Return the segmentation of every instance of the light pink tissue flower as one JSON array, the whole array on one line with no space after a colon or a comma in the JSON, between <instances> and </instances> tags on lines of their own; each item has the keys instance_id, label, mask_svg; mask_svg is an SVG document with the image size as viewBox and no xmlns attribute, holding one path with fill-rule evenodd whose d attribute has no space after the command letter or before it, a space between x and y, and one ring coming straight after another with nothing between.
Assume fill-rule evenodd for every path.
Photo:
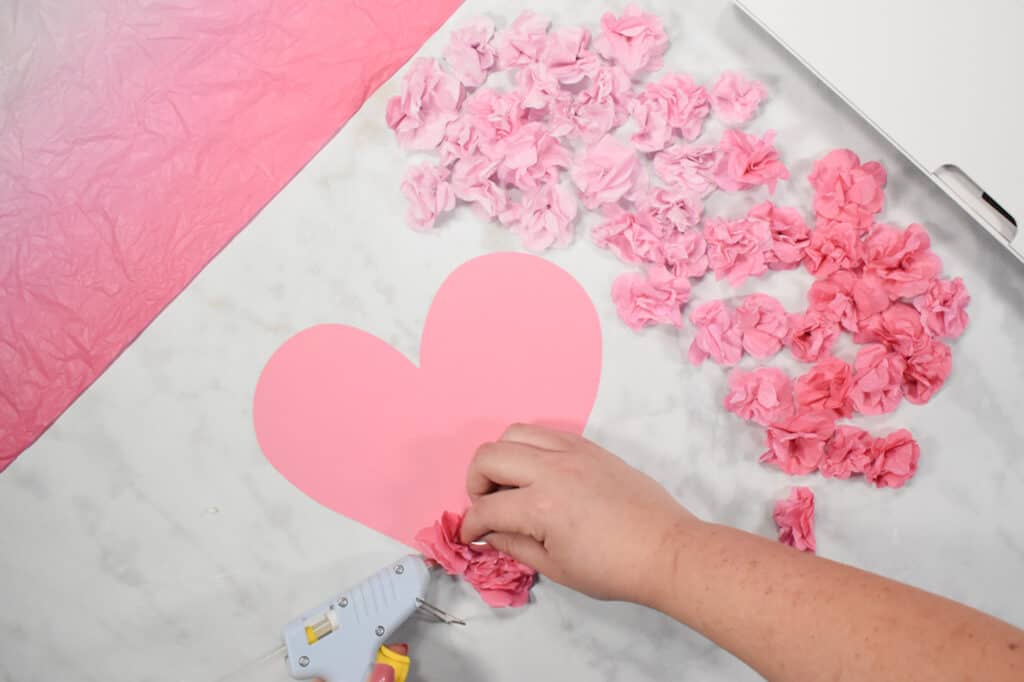
<instances>
[{"instance_id":1,"label":"light pink tissue flower","mask_svg":"<svg viewBox=\"0 0 1024 682\"><path fill-rule=\"evenodd\" d=\"M499 181L507 185L512 185L523 191L532 191L559 178L559 168L568 168L571 160L570 151L546 131L546 127L538 122L529 122L505 137L504 148L504 156L497 170Z\"/></svg>"},{"instance_id":2,"label":"light pink tissue flower","mask_svg":"<svg viewBox=\"0 0 1024 682\"><path fill-rule=\"evenodd\" d=\"M620 67L603 65L598 67L585 88L574 95L563 91L564 97L559 98L551 108L550 125L557 135L575 134L588 143L592 143L623 123L629 116L629 107L633 97L629 78Z\"/></svg>"},{"instance_id":3,"label":"light pink tissue flower","mask_svg":"<svg viewBox=\"0 0 1024 682\"><path fill-rule=\"evenodd\" d=\"M655 155L653 165L656 174L666 183L679 185L701 196L706 196L717 187L713 176L717 160L717 147L709 145L680 145L676 144Z\"/></svg>"},{"instance_id":4,"label":"light pink tissue flower","mask_svg":"<svg viewBox=\"0 0 1024 682\"><path fill-rule=\"evenodd\" d=\"M856 474L864 474L871 461L871 450L874 440L868 432L860 428L847 425L838 425L832 438L827 442L824 457L819 465L819 470L823 476L841 479L847 479Z\"/></svg>"},{"instance_id":5,"label":"light pink tissue flower","mask_svg":"<svg viewBox=\"0 0 1024 682\"><path fill-rule=\"evenodd\" d=\"M725 71L710 91L710 101L716 115L729 125L741 125L752 118L766 95L766 91L763 85L755 80L749 80L741 75L731 71Z\"/></svg>"},{"instance_id":6,"label":"light pink tissue flower","mask_svg":"<svg viewBox=\"0 0 1024 682\"><path fill-rule=\"evenodd\" d=\"M773 194L777 181L789 178L789 172L780 159L777 151L773 145L775 131L768 131L763 137L759 138L731 128L725 132L718 146L719 157L714 176L719 187L728 191L746 190L765 184Z\"/></svg>"},{"instance_id":7,"label":"light pink tissue flower","mask_svg":"<svg viewBox=\"0 0 1024 682\"><path fill-rule=\"evenodd\" d=\"M442 165L449 166L459 159L476 155L479 151L479 134L469 116L461 116L448 124L438 150Z\"/></svg>"},{"instance_id":8,"label":"light pink tissue flower","mask_svg":"<svg viewBox=\"0 0 1024 682\"><path fill-rule=\"evenodd\" d=\"M810 231L798 210L794 208L777 206L770 201L766 201L751 208L748 214L748 219L761 220L768 224L771 232L771 245L766 255L766 261L771 269L778 270L796 268L802 260L810 239Z\"/></svg>"},{"instance_id":9,"label":"light pink tissue flower","mask_svg":"<svg viewBox=\"0 0 1024 682\"><path fill-rule=\"evenodd\" d=\"M855 334L859 329L860 314L853 293L853 289L858 279L857 275L849 271L841 270L823 279L817 279L812 283L807 295L809 309L829 315L836 319L842 328ZM888 297L884 295L884 306L889 307Z\"/></svg>"},{"instance_id":10,"label":"light pink tissue flower","mask_svg":"<svg viewBox=\"0 0 1024 682\"><path fill-rule=\"evenodd\" d=\"M543 185L524 193L521 204L510 206L501 216L501 222L510 225L510 229L521 237L526 248L535 251L544 250L552 246L563 247L571 243L574 233L573 225L578 211L578 203L574 193L567 188L559 184L556 177Z\"/></svg>"},{"instance_id":11,"label":"light pink tissue flower","mask_svg":"<svg viewBox=\"0 0 1024 682\"><path fill-rule=\"evenodd\" d=\"M747 353L758 359L765 359L777 353L781 349L789 330L789 319L784 307L776 298L762 294L752 294L745 297L736 309L737 324L742 334L742 344Z\"/></svg>"},{"instance_id":12,"label":"light pink tissue flower","mask_svg":"<svg viewBox=\"0 0 1024 682\"><path fill-rule=\"evenodd\" d=\"M891 350L905 356L909 356L924 348L930 340L923 327L918 311L908 304L897 302L878 314L861 320L858 333L854 335L854 342L863 343L881 342Z\"/></svg>"},{"instance_id":13,"label":"light pink tissue flower","mask_svg":"<svg viewBox=\"0 0 1024 682\"><path fill-rule=\"evenodd\" d=\"M418 230L427 230L433 227L437 216L454 208L456 199L452 186L448 181L450 173L448 169L427 163L423 163L409 168L401 184L401 190L409 202L407 220L412 228Z\"/></svg>"},{"instance_id":14,"label":"light pink tissue flower","mask_svg":"<svg viewBox=\"0 0 1024 682\"><path fill-rule=\"evenodd\" d=\"M779 541L798 550L814 553L816 549L814 530L814 494L808 487L794 487L787 499L776 501L773 510L773 519L777 527Z\"/></svg>"},{"instance_id":15,"label":"light pink tissue flower","mask_svg":"<svg viewBox=\"0 0 1024 682\"><path fill-rule=\"evenodd\" d=\"M527 66L537 61L545 47L547 33L550 22L547 18L530 11L525 11L516 18L508 28L498 34L495 41L497 52L499 67L503 69Z\"/></svg>"},{"instance_id":16,"label":"light pink tissue flower","mask_svg":"<svg viewBox=\"0 0 1024 682\"><path fill-rule=\"evenodd\" d=\"M811 232L809 244L805 250L803 262L806 269L817 278L825 278L840 270L857 270L863 263L863 248L856 228L853 224L836 222L819 226Z\"/></svg>"},{"instance_id":17,"label":"light pink tissue flower","mask_svg":"<svg viewBox=\"0 0 1024 682\"><path fill-rule=\"evenodd\" d=\"M808 372L796 379L794 387L794 396L797 405L801 410L827 412L838 418L847 418L852 415L853 405L849 395L853 379L853 370L849 364L833 356L827 356L814 365Z\"/></svg>"},{"instance_id":18,"label":"light pink tissue flower","mask_svg":"<svg viewBox=\"0 0 1024 682\"><path fill-rule=\"evenodd\" d=\"M826 222L844 222L856 226L858 237L871 226L875 215L882 210L886 180L886 170L877 162L860 163L859 156L847 149L836 149L816 162L808 179L815 192L814 208L817 215Z\"/></svg>"},{"instance_id":19,"label":"light pink tissue flower","mask_svg":"<svg viewBox=\"0 0 1024 682\"><path fill-rule=\"evenodd\" d=\"M442 141L447 124L457 118L463 95L462 85L457 79L441 69L436 60L427 58L414 59L403 77L401 92L387 102L386 119L387 126L394 130L399 144L404 148L414 150L427 150L435 148Z\"/></svg>"},{"instance_id":20,"label":"light pink tissue flower","mask_svg":"<svg viewBox=\"0 0 1024 682\"><path fill-rule=\"evenodd\" d=\"M717 279L727 279L731 285L736 286L749 277L761 275L767 271L766 255L771 246L771 233L768 224L763 221L743 218L736 220L727 220L719 218L710 218L705 221L703 235L708 245L709 266L714 270Z\"/></svg>"},{"instance_id":21,"label":"light pink tissue flower","mask_svg":"<svg viewBox=\"0 0 1024 682\"><path fill-rule=\"evenodd\" d=\"M699 365L708 358L721 365L730 366L737 364L742 356L742 335L736 324L735 314L719 300L712 300L698 306L690 313L690 321L694 326L696 334L688 353L688 358L692 365Z\"/></svg>"},{"instance_id":22,"label":"light pink tissue flower","mask_svg":"<svg viewBox=\"0 0 1024 682\"><path fill-rule=\"evenodd\" d=\"M824 456L826 442L831 438L835 429L834 417L830 413L818 412L797 412L794 416L772 424L767 428L767 450L760 457L760 462L773 465L791 475L801 475L811 473L817 469Z\"/></svg>"},{"instance_id":23,"label":"light pink tissue flower","mask_svg":"<svg viewBox=\"0 0 1024 682\"><path fill-rule=\"evenodd\" d=\"M632 101L630 107L630 113L637 126L637 131L630 139L638 151L647 153L660 151L668 144L672 137L673 129L669 122L669 103L662 97L649 94L645 92Z\"/></svg>"},{"instance_id":24,"label":"light pink tissue flower","mask_svg":"<svg viewBox=\"0 0 1024 682\"><path fill-rule=\"evenodd\" d=\"M635 152L630 146L621 143L611 136L607 135L585 149L576 159L569 171L573 181L580 192L582 202L587 209L594 209L606 204L614 203L624 198L635 199L647 188L647 178L645 170L640 164Z\"/></svg>"},{"instance_id":25,"label":"light pink tissue flower","mask_svg":"<svg viewBox=\"0 0 1024 682\"><path fill-rule=\"evenodd\" d=\"M491 44L495 29L493 22L486 17L478 17L462 27L452 32L450 42L444 52L444 59L456 77L467 87L478 87L484 83L488 74L497 62L496 50Z\"/></svg>"},{"instance_id":26,"label":"light pink tissue flower","mask_svg":"<svg viewBox=\"0 0 1024 682\"><path fill-rule=\"evenodd\" d=\"M883 344L868 344L859 349L854 364L854 377L850 392L850 397L856 411L865 415L878 415L891 412L897 408L902 398L902 382L907 360L899 354L889 351Z\"/></svg>"},{"instance_id":27,"label":"light pink tissue flower","mask_svg":"<svg viewBox=\"0 0 1024 682\"><path fill-rule=\"evenodd\" d=\"M905 371L903 375L902 392L909 402L920 405L927 403L946 381L951 371L952 363L951 349L940 341L929 339L925 345L907 358Z\"/></svg>"},{"instance_id":28,"label":"light pink tissue flower","mask_svg":"<svg viewBox=\"0 0 1024 682\"><path fill-rule=\"evenodd\" d=\"M695 226L700 222L703 212L703 202L699 196L679 187L653 187L650 191L640 197L637 202L638 206L643 210L648 211L652 218L661 224L667 233L672 230L683 231Z\"/></svg>"},{"instance_id":29,"label":"light pink tissue flower","mask_svg":"<svg viewBox=\"0 0 1024 682\"><path fill-rule=\"evenodd\" d=\"M522 99L522 106L527 109L542 110L547 110L557 101L561 93L560 85L556 76L543 63L534 63L519 69L515 75L517 89Z\"/></svg>"},{"instance_id":30,"label":"light pink tissue flower","mask_svg":"<svg viewBox=\"0 0 1024 682\"><path fill-rule=\"evenodd\" d=\"M707 244L700 232L696 230L686 230L688 231L670 233L663 241L662 246L666 265L674 274L691 278L702 278L708 271Z\"/></svg>"},{"instance_id":31,"label":"light pink tissue flower","mask_svg":"<svg viewBox=\"0 0 1024 682\"><path fill-rule=\"evenodd\" d=\"M960 277L951 280L945 279L935 279L926 291L912 300L915 307L920 312L922 321L928 332L937 337L955 339L962 335L968 322L967 306L970 302L970 297Z\"/></svg>"},{"instance_id":32,"label":"light pink tissue flower","mask_svg":"<svg viewBox=\"0 0 1024 682\"><path fill-rule=\"evenodd\" d=\"M456 162L453 168L451 181L456 197L461 200L474 204L479 213L489 218L494 218L507 209L508 202L507 193L494 181L498 163L481 156L463 158Z\"/></svg>"},{"instance_id":33,"label":"light pink tissue flower","mask_svg":"<svg viewBox=\"0 0 1024 682\"><path fill-rule=\"evenodd\" d=\"M785 343L796 359L802 362L816 362L829 353L839 336L840 332L837 320L829 314L813 310L809 310L803 313L795 313L790 316L790 331Z\"/></svg>"},{"instance_id":34,"label":"light pink tissue flower","mask_svg":"<svg viewBox=\"0 0 1024 682\"><path fill-rule=\"evenodd\" d=\"M664 235L663 229L653 221L647 212L628 212L617 204L607 204L603 210L605 220L591 230L591 239L598 247L612 251L621 260L628 263L637 263L644 262L660 264L666 260L663 241ZM684 273L674 272L679 275Z\"/></svg>"},{"instance_id":35,"label":"light pink tissue flower","mask_svg":"<svg viewBox=\"0 0 1024 682\"><path fill-rule=\"evenodd\" d=\"M525 605L529 600L529 591L535 579L536 571L488 545L469 545L462 543L459 536L464 515L444 511L440 520L418 532L414 539L416 547L430 563L439 565L450 575L463 577L474 587L488 605L492 607L516 607Z\"/></svg>"},{"instance_id":36,"label":"light pink tissue flower","mask_svg":"<svg viewBox=\"0 0 1024 682\"><path fill-rule=\"evenodd\" d=\"M692 141L700 136L704 122L710 111L707 91L685 74L671 74L648 86L632 101L631 113L640 130L631 138L639 150L646 152L657 152L663 150L671 140L674 130L678 129L685 140Z\"/></svg>"},{"instance_id":37,"label":"light pink tissue flower","mask_svg":"<svg viewBox=\"0 0 1024 682\"><path fill-rule=\"evenodd\" d=\"M677 327L682 325L681 307L690 299L690 286L687 278L676 276L662 266L656 265L648 268L646 276L640 273L630 272L621 275L613 282L612 298L620 317L630 329L638 330L653 324L670 324Z\"/></svg>"},{"instance_id":38,"label":"light pink tissue flower","mask_svg":"<svg viewBox=\"0 0 1024 682\"><path fill-rule=\"evenodd\" d=\"M608 12L602 16L601 23L602 28L601 33L595 40L595 48L604 58L617 63L631 76L641 71L657 71L662 67L664 54L668 46L668 38L659 19L654 15L645 13L635 6L630 4L619 18Z\"/></svg>"},{"instance_id":39,"label":"light pink tissue flower","mask_svg":"<svg viewBox=\"0 0 1024 682\"><path fill-rule=\"evenodd\" d=\"M905 429L901 429L886 436L874 440L870 452L871 460L864 473L867 479L877 487L901 488L916 473L920 454L920 448L910 432Z\"/></svg>"},{"instance_id":40,"label":"light pink tissue flower","mask_svg":"<svg viewBox=\"0 0 1024 682\"><path fill-rule=\"evenodd\" d=\"M476 133L479 151L491 160L499 161L505 156L507 139L527 122L527 117L521 94L516 91L504 92L489 88L479 88L468 98L463 108L463 116L468 118Z\"/></svg>"},{"instance_id":41,"label":"light pink tissue flower","mask_svg":"<svg viewBox=\"0 0 1024 682\"><path fill-rule=\"evenodd\" d=\"M941 259L930 250L930 238L926 230L919 224L911 224L904 230L882 224L873 225L864 241L865 272L878 278L882 287L892 299L904 297L911 298L925 293L941 272L942 266Z\"/></svg>"},{"instance_id":42,"label":"light pink tissue flower","mask_svg":"<svg viewBox=\"0 0 1024 682\"><path fill-rule=\"evenodd\" d=\"M767 427L772 423L785 420L793 416L794 412L792 383L785 373L774 367L760 367L750 371L736 369L731 372L728 379L728 392L724 400L724 408L744 419Z\"/></svg>"},{"instance_id":43,"label":"light pink tissue flower","mask_svg":"<svg viewBox=\"0 0 1024 682\"><path fill-rule=\"evenodd\" d=\"M578 83L587 77L595 74L600 65L597 55L587 49L590 42L590 33L585 28L572 26L557 29L548 34L539 60L561 83L570 85Z\"/></svg>"}]
</instances>

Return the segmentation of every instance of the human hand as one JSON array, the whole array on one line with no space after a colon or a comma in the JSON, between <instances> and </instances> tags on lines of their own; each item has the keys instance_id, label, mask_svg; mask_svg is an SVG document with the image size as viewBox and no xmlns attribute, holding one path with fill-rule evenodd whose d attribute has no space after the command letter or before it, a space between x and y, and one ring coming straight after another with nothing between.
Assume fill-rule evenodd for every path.
<instances>
[{"instance_id":1,"label":"human hand","mask_svg":"<svg viewBox=\"0 0 1024 682\"><path fill-rule=\"evenodd\" d=\"M669 584L674 558L671 539L700 521L677 503L664 488L611 453L580 436L535 426L513 425L497 442L481 445L468 469L467 488L472 504L464 518L461 533L464 543L483 538L491 545L530 566L557 582L600 599L626 600L653 606L657 584Z\"/></svg>"}]
</instances>

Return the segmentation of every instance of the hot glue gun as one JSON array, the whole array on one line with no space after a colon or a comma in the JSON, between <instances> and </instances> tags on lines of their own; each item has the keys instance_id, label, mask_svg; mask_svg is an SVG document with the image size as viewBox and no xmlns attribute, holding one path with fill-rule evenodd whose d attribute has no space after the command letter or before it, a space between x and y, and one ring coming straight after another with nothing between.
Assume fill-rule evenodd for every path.
<instances>
[{"instance_id":1,"label":"hot glue gun","mask_svg":"<svg viewBox=\"0 0 1024 682\"><path fill-rule=\"evenodd\" d=\"M319 678L328 682L366 682L377 663L389 664L395 671L395 682L405 682L409 666L408 656L387 647L388 638L411 616L418 611L444 623L466 625L463 621L426 602L425 597L430 578L430 569L420 556L407 556L387 566L354 587L301 614L284 626L282 633L284 643L282 647L290 675L297 680Z\"/></svg>"}]
</instances>

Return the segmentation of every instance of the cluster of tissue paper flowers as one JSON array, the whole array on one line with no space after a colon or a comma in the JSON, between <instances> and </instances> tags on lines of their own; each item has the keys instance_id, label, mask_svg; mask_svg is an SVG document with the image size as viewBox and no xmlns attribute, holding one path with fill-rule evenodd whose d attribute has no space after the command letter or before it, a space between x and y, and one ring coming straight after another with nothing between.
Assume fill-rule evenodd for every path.
<instances>
[{"instance_id":1,"label":"cluster of tissue paper flowers","mask_svg":"<svg viewBox=\"0 0 1024 682\"><path fill-rule=\"evenodd\" d=\"M767 93L759 82L727 71L708 89L686 74L651 75L662 68L668 41L660 19L631 6L620 16L605 13L597 36L580 27L552 27L544 17L527 11L500 32L485 18L454 32L443 56L448 69L433 59L415 59L404 76L401 93L388 103L387 122L404 148L437 151L438 161L412 165L402 182L411 227L424 231L461 202L518 235L529 250L570 245L583 210L598 212L601 221L590 232L592 243L638 269L621 274L612 284L611 295L620 319L633 330L661 324L682 328L694 281L711 272L734 287L773 271L803 268L815 277L805 310L790 313L770 295L752 294L734 303L714 299L689 307L693 331L689 360L736 366L745 355L765 361L784 349L812 368L794 380L777 368L737 369L729 376L725 408L765 429L767 449L760 460L795 476L815 472L834 479L861 476L878 487L901 487L916 471L920 448L906 429L878 438L840 419L892 412L904 400L923 405L941 388L952 368L949 341L965 329L969 296L961 280L941 278L942 265L923 226L899 228L877 221L884 205L885 171L877 161L864 163L850 150L836 150L816 161L808 179L814 191L812 229L800 209L763 201L738 218L704 216L704 205L710 193L768 189L790 177L769 131L757 135L740 129L756 115ZM813 551L813 498L801 494L796 512L775 513L783 542ZM851 363L832 354L843 332L861 346ZM700 142L706 121L713 115L726 130L714 144ZM496 72L508 72L511 88L487 85Z\"/></svg>"},{"instance_id":2,"label":"cluster of tissue paper flowers","mask_svg":"<svg viewBox=\"0 0 1024 682\"><path fill-rule=\"evenodd\" d=\"M446 511L438 521L418 532L414 539L418 548L428 560L439 565L450 575L461 576L475 588L487 604L493 607L516 607L526 604L536 571L488 545L469 545L462 543L459 535L464 515Z\"/></svg>"}]
</instances>

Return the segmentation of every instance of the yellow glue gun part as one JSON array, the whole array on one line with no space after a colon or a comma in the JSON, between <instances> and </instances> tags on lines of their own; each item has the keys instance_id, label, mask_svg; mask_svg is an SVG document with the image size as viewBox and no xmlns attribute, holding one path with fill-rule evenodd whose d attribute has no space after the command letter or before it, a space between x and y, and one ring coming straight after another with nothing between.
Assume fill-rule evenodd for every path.
<instances>
[{"instance_id":1,"label":"yellow glue gun part","mask_svg":"<svg viewBox=\"0 0 1024 682\"><path fill-rule=\"evenodd\" d=\"M398 653L385 646L381 646L377 654L376 663L390 666L395 672L395 682L406 682L410 666L410 657Z\"/></svg>"}]
</instances>

